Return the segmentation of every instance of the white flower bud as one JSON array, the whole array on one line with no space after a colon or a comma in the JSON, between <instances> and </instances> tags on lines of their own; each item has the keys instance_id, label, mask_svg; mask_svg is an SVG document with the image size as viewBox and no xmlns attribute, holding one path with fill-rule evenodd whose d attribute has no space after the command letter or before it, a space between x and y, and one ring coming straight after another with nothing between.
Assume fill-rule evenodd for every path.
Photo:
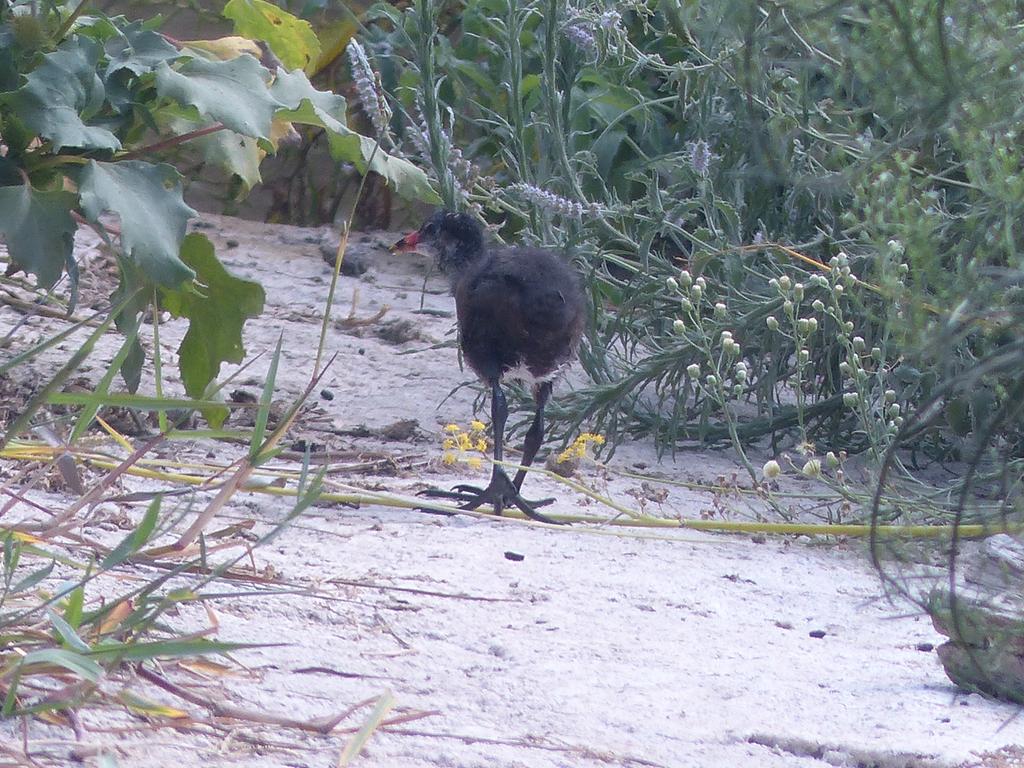
<instances>
[{"instance_id":1,"label":"white flower bud","mask_svg":"<svg viewBox=\"0 0 1024 768\"><path fill-rule=\"evenodd\" d=\"M769 460L762 466L762 473L765 479L772 480L778 477L781 473L781 468L778 462L774 460Z\"/></svg>"}]
</instances>

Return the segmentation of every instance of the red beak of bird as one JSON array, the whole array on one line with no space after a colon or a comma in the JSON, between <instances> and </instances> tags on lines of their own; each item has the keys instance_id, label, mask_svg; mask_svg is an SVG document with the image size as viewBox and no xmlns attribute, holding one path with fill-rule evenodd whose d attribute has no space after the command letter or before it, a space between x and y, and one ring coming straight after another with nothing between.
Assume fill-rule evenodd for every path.
<instances>
[{"instance_id":1,"label":"red beak of bird","mask_svg":"<svg viewBox=\"0 0 1024 768\"><path fill-rule=\"evenodd\" d=\"M405 253L414 251L419 241L419 232L415 231L410 233L392 245L390 249L392 253Z\"/></svg>"}]
</instances>

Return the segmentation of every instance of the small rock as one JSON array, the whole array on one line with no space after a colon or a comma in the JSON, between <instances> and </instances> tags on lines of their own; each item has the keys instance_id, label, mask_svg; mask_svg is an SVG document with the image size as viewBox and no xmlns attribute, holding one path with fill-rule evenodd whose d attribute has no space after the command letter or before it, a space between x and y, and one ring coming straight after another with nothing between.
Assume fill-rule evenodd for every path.
<instances>
[{"instance_id":1,"label":"small rock","mask_svg":"<svg viewBox=\"0 0 1024 768\"><path fill-rule=\"evenodd\" d=\"M504 554L505 559L515 562L520 562L524 560L525 556L521 554L511 551L506 551Z\"/></svg>"},{"instance_id":2,"label":"small rock","mask_svg":"<svg viewBox=\"0 0 1024 768\"><path fill-rule=\"evenodd\" d=\"M420 340L422 336L418 327L411 321L407 319L396 319L379 325L376 330L376 335L384 341L394 344L401 344L413 341Z\"/></svg>"},{"instance_id":3,"label":"small rock","mask_svg":"<svg viewBox=\"0 0 1024 768\"><path fill-rule=\"evenodd\" d=\"M418 429L418 421L415 419L404 419L383 427L380 432L382 438L388 441L408 441L415 437Z\"/></svg>"},{"instance_id":4,"label":"small rock","mask_svg":"<svg viewBox=\"0 0 1024 768\"><path fill-rule=\"evenodd\" d=\"M368 271L370 264L366 254L348 251L344 255L341 266L340 273L345 276L354 277L359 277ZM320 242L320 251L323 261L333 268L335 264L339 242L337 238L327 235Z\"/></svg>"},{"instance_id":5,"label":"small rock","mask_svg":"<svg viewBox=\"0 0 1024 768\"><path fill-rule=\"evenodd\" d=\"M934 644L926 642L916 644L916 650L923 652L930 652L934 650Z\"/></svg>"},{"instance_id":6,"label":"small rock","mask_svg":"<svg viewBox=\"0 0 1024 768\"><path fill-rule=\"evenodd\" d=\"M320 396L323 400L330 401L334 400L334 393L329 389L326 388L320 391Z\"/></svg>"},{"instance_id":7,"label":"small rock","mask_svg":"<svg viewBox=\"0 0 1024 768\"><path fill-rule=\"evenodd\" d=\"M823 630L812 630L809 634L809 636L816 639L820 639L825 637L827 633Z\"/></svg>"}]
</instances>

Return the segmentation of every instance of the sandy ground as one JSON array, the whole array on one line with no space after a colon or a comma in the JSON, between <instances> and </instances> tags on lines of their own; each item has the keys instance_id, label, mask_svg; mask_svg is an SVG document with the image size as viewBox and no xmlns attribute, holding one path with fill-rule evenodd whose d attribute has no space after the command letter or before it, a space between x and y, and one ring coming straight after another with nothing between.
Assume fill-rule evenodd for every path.
<instances>
[{"instance_id":1,"label":"sandy ground","mask_svg":"<svg viewBox=\"0 0 1024 768\"><path fill-rule=\"evenodd\" d=\"M886 599L857 542L825 546L804 540L619 530L585 524L555 529L507 520L435 516L371 506L354 509L323 504L307 512L270 545L256 550L251 566L267 578L241 596L183 608L174 619L183 628L206 627L215 616L218 640L277 645L235 653L236 672L188 681L213 701L300 720L328 717L391 691L396 714L410 719L376 732L354 766L536 768L571 766L878 766L1024 766L1024 725L1016 707L957 692L929 649L942 641L927 619ZM403 493L480 477L467 467L446 468L439 463L441 430L450 421L466 425L473 414L474 390L449 391L464 380L453 348L427 349L452 337L452 302L422 258L391 256L384 247L394 235L354 235L352 257L366 260L367 272L342 279L328 354L339 353L293 437L324 445L361 471L341 480L355 488ZM38 765L65 765L74 754L92 766L105 754L122 766L334 766L349 737L212 717L204 709L151 690L147 694L188 710L198 722L180 731L151 728L122 712L85 712L79 741L70 730L32 722L0 722L0 765L28 763L22 743ZM206 216L200 225L231 270L261 280L268 293L267 312L246 332L249 353L272 348L279 332L286 342L278 392L283 402L300 392L309 376L330 269L320 260L321 232ZM685 452L659 462L651 445L629 443L604 467L587 463L579 479L634 509L642 503L653 514L691 518L712 514L740 520L764 511L733 498L624 476L627 470L667 479L711 481L741 473L726 453ZM290 509L286 500L241 493L212 527L251 520L256 534L270 530ZM602 514L598 505L541 476L530 476L528 496L558 495L555 512ZM82 517L83 534L118 539L108 522L120 511L137 521L142 507L104 503ZM19 346L42 337L57 321L33 318L18 331ZM240 387L257 394L268 363L266 355L240 376ZM117 343L112 337L83 372L85 382L99 375ZM169 322L161 332L166 355L172 355L184 328ZM52 489L33 498L55 510L70 498ZM178 456L211 459L209 444L180 446ZM78 238L83 259L95 258L96 240L83 231ZM370 712L365 705L343 720L341 728L357 728ZM22 317L0 304L0 334ZM234 459L233 449L218 446L216 459ZM182 499L183 528L194 514ZM415 427L394 428L402 419L416 419ZM155 487L133 479L125 489ZM15 469L0 462L0 478Z\"/></svg>"}]
</instances>

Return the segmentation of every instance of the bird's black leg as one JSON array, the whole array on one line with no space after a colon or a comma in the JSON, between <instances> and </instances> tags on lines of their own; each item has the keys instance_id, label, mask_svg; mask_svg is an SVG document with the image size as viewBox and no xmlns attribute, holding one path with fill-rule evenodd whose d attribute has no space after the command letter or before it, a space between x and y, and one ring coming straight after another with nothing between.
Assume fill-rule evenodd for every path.
<instances>
[{"instance_id":1,"label":"bird's black leg","mask_svg":"<svg viewBox=\"0 0 1024 768\"><path fill-rule=\"evenodd\" d=\"M449 498L464 501L460 509L473 510L484 504L491 503L495 514L500 515L505 507L514 506L521 510L528 518L554 525L555 521L537 512L532 504L519 495L519 486L523 482L517 474L518 484L512 482L500 464L495 463L489 484L483 490L467 485L458 485L450 492L431 490L421 492L424 496ZM499 382L496 378L491 382L492 392L492 425L494 433L494 444L493 455L495 462L503 461L503 434L508 412L506 399ZM526 439L531 445L530 434L536 434L535 445L529 458L531 462L539 448L542 432L542 420L538 414ZM542 409L542 402L538 392L538 403ZM528 463L524 455L524 466Z\"/></svg>"},{"instance_id":2,"label":"bird's black leg","mask_svg":"<svg viewBox=\"0 0 1024 768\"><path fill-rule=\"evenodd\" d=\"M552 382L543 382L535 387L534 394L536 405L535 416L530 428L525 437L523 450L522 467L516 474L513 484L518 492L520 492L527 473L527 468L531 466L543 441L544 431L543 411L552 391ZM530 503L534 506L541 506L552 503L555 499L546 499Z\"/></svg>"}]
</instances>

